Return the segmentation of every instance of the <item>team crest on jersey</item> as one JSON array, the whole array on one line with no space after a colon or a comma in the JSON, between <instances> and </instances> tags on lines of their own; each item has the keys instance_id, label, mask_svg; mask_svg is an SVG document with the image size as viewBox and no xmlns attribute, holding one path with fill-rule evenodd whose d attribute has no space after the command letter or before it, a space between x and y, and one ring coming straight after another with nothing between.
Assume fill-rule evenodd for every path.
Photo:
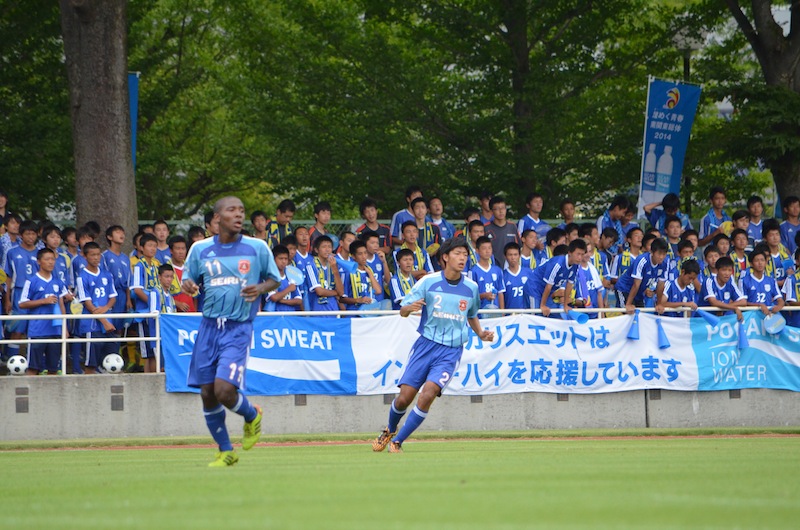
<instances>
[{"instance_id":1,"label":"team crest on jersey","mask_svg":"<svg viewBox=\"0 0 800 530\"><path fill-rule=\"evenodd\" d=\"M765 285L765 290L766 292L770 292L771 288L772 287L768 284Z\"/></svg>"},{"instance_id":2,"label":"team crest on jersey","mask_svg":"<svg viewBox=\"0 0 800 530\"><path fill-rule=\"evenodd\" d=\"M244 259L239 261L238 266L238 271L242 274L246 274L250 272L250 261L248 260L244 260Z\"/></svg>"},{"instance_id":3,"label":"team crest on jersey","mask_svg":"<svg viewBox=\"0 0 800 530\"><path fill-rule=\"evenodd\" d=\"M102 282L104 286L106 286L108 282L107 283L107 278L102 278Z\"/></svg>"},{"instance_id":4,"label":"team crest on jersey","mask_svg":"<svg viewBox=\"0 0 800 530\"><path fill-rule=\"evenodd\" d=\"M459 308L461 311L465 311L467 308L467 302L465 299L461 299L459 303Z\"/></svg>"}]
</instances>

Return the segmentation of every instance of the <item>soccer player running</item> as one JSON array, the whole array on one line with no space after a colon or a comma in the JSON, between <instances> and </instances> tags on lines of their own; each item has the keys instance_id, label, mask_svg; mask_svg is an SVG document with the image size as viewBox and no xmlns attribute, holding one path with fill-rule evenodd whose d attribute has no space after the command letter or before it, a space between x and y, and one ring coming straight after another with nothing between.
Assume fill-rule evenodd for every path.
<instances>
[{"instance_id":1,"label":"soccer player running","mask_svg":"<svg viewBox=\"0 0 800 530\"><path fill-rule=\"evenodd\" d=\"M265 241L241 235L245 211L242 201L235 197L225 197L215 202L213 219L219 223L219 234L197 242L192 246L186 259L182 288L187 295L195 296L202 285L204 292L203 317L194 346L189 369L188 385L200 388L206 423L220 449L210 467L232 466L240 459L233 449L225 423L225 407L245 418L242 448L249 451L261 437L261 407L252 405L239 390L244 387L244 376L253 330L253 320L258 309L257 301L264 294L279 287L280 278L273 256Z\"/></svg>"},{"instance_id":2,"label":"soccer player running","mask_svg":"<svg viewBox=\"0 0 800 530\"><path fill-rule=\"evenodd\" d=\"M442 271L426 275L417 282L401 303L400 315L404 318L417 311L422 311L418 332L420 336L412 347L406 368L398 384L400 392L391 405L388 424L372 443L373 451L380 452L388 446L390 454L402 452L402 444L423 422L435 398L440 395L450 380L461 358L464 345L469 338L469 326L481 340L490 342L494 340L494 332L482 329L477 314L480 304L479 290L477 284L462 274L468 258L468 249L466 241L462 236L443 242L439 251L443 265ZM419 391L419 398L401 430L397 432L398 424Z\"/></svg>"}]
</instances>

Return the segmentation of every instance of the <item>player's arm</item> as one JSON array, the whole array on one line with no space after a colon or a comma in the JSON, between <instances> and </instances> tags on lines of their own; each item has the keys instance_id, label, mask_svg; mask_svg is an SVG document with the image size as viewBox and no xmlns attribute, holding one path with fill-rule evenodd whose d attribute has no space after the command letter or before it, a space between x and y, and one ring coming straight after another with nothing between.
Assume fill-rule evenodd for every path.
<instances>
[{"instance_id":1,"label":"player's arm","mask_svg":"<svg viewBox=\"0 0 800 530\"><path fill-rule=\"evenodd\" d=\"M773 313L776 313L783 309L785 305L785 301L783 296L781 294L779 290L773 298L774 306L769 310Z\"/></svg>"},{"instance_id":2,"label":"player's arm","mask_svg":"<svg viewBox=\"0 0 800 530\"><path fill-rule=\"evenodd\" d=\"M743 320L743 316L740 307L748 306L748 302L746 298L742 298L733 302L726 303L717 299L715 295L712 294L706 297L706 301L712 306L716 308L735 312L739 320Z\"/></svg>"},{"instance_id":3,"label":"player's arm","mask_svg":"<svg viewBox=\"0 0 800 530\"><path fill-rule=\"evenodd\" d=\"M33 300L29 298L30 281L26 280L19 302L19 307L22 309L32 309L46 305L53 305L58 303L58 297L54 294L50 294L40 299Z\"/></svg>"},{"instance_id":4,"label":"player's arm","mask_svg":"<svg viewBox=\"0 0 800 530\"><path fill-rule=\"evenodd\" d=\"M562 302L564 313L567 313L569 309L569 304L572 294L574 286L572 281L568 280L565 287Z\"/></svg>"},{"instance_id":5,"label":"player's arm","mask_svg":"<svg viewBox=\"0 0 800 530\"><path fill-rule=\"evenodd\" d=\"M550 315L550 308L546 304L547 301L551 294L553 285L545 282L545 285L540 303L540 308L542 315L546 317Z\"/></svg>"},{"instance_id":6,"label":"player's arm","mask_svg":"<svg viewBox=\"0 0 800 530\"><path fill-rule=\"evenodd\" d=\"M285 302L284 298L289 294L297 289L296 285L290 282L285 289L281 290L276 290L273 294L269 295L269 300L273 302L279 303L283 303Z\"/></svg>"},{"instance_id":7,"label":"player's arm","mask_svg":"<svg viewBox=\"0 0 800 530\"><path fill-rule=\"evenodd\" d=\"M634 301L635 297L638 292L641 285L642 279L633 279L633 283L628 295L625 306L627 313L633 313L635 310L635 306Z\"/></svg>"},{"instance_id":8,"label":"player's arm","mask_svg":"<svg viewBox=\"0 0 800 530\"><path fill-rule=\"evenodd\" d=\"M494 342L494 332L482 328L480 321L477 317L470 317L468 320L469 325L481 341L490 342Z\"/></svg>"}]
</instances>

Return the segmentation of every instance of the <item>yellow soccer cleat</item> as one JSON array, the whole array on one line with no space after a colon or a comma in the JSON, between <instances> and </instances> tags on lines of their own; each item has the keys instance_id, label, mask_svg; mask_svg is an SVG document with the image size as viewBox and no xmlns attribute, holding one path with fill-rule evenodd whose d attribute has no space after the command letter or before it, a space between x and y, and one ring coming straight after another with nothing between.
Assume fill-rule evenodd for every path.
<instances>
[{"instance_id":1,"label":"yellow soccer cleat","mask_svg":"<svg viewBox=\"0 0 800 530\"><path fill-rule=\"evenodd\" d=\"M242 446L243 450L250 450L259 440L261 436L262 408L257 405L253 405L257 412L257 415L252 422L246 422L244 425L244 434L242 440Z\"/></svg>"},{"instance_id":2,"label":"yellow soccer cleat","mask_svg":"<svg viewBox=\"0 0 800 530\"><path fill-rule=\"evenodd\" d=\"M231 450L232 451L222 451L217 453L215 460L210 463L207 467L228 467L232 466L238 462L239 458L235 451Z\"/></svg>"},{"instance_id":3,"label":"yellow soccer cleat","mask_svg":"<svg viewBox=\"0 0 800 530\"><path fill-rule=\"evenodd\" d=\"M380 452L384 450L389 443L396 432L389 432L388 428L384 428L378 436L372 443L372 448L374 452Z\"/></svg>"},{"instance_id":4,"label":"yellow soccer cleat","mask_svg":"<svg viewBox=\"0 0 800 530\"><path fill-rule=\"evenodd\" d=\"M391 442L388 447L388 452L391 453L403 453L403 451L401 443L397 442Z\"/></svg>"}]
</instances>

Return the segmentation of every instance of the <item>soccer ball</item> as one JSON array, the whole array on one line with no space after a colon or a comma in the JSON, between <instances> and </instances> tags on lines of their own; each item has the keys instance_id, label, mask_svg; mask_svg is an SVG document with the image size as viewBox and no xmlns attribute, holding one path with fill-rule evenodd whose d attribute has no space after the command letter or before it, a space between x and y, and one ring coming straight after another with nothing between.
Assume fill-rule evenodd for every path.
<instances>
[{"instance_id":1,"label":"soccer ball","mask_svg":"<svg viewBox=\"0 0 800 530\"><path fill-rule=\"evenodd\" d=\"M26 358L19 355L15 355L10 357L7 363L7 367L9 371L12 375L24 375L28 367L28 362Z\"/></svg>"},{"instance_id":2,"label":"soccer ball","mask_svg":"<svg viewBox=\"0 0 800 530\"><path fill-rule=\"evenodd\" d=\"M105 371L109 373L119 373L123 371L124 366L124 362L122 358L119 354L113 353L115 354L110 354L105 357L102 364Z\"/></svg>"}]
</instances>

